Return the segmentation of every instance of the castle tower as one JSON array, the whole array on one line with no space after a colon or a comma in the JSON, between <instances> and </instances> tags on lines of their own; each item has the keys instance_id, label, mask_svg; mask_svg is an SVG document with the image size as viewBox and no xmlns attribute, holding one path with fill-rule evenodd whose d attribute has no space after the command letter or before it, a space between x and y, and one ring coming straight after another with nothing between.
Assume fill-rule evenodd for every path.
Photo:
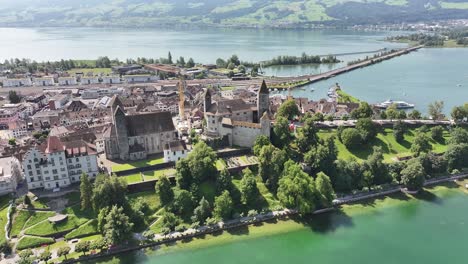
<instances>
[{"instance_id":1,"label":"castle tower","mask_svg":"<svg viewBox=\"0 0 468 264\"><path fill-rule=\"evenodd\" d=\"M270 138L271 132L271 122L269 116L270 115L266 112L264 112L264 113L260 119L261 129L262 135L264 135Z\"/></svg>"},{"instance_id":2,"label":"castle tower","mask_svg":"<svg viewBox=\"0 0 468 264\"><path fill-rule=\"evenodd\" d=\"M270 113L270 109L269 90L265 82L265 80L263 80L262 84L259 91L258 90L257 99L258 119L256 120L261 120L261 117L262 119L264 113Z\"/></svg>"},{"instance_id":3,"label":"castle tower","mask_svg":"<svg viewBox=\"0 0 468 264\"><path fill-rule=\"evenodd\" d=\"M129 149L128 134L125 114L122 109L118 105L114 113L114 123L116 134L117 139L117 143L120 154L120 159L123 160L128 160L129 158Z\"/></svg>"},{"instance_id":4,"label":"castle tower","mask_svg":"<svg viewBox=\"0 0 468 264\"><path fill-rule=\"evenodd\" d=\"M204 94L204 113L207 113L212 103L212 97L211 93L208 88L206 88Z\"/></svg>"}]
</instances>

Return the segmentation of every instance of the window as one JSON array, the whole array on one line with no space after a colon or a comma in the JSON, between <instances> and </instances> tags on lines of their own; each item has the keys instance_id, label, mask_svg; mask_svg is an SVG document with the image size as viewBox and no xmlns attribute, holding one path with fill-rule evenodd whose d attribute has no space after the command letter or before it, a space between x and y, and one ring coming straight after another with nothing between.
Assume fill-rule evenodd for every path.
<instances>
[{"instance_id":1,"label":"window","mask_svg":"<svg viewBox=\"0 0 468 264\"><path fill-rule=\"evenodd\" d=\"M50 180L50 177L45 177L45 180L48 181Z\"/></svg>"},{"instance_id":2,"label":"window","mask_svg":"<svg viewBox=\"0 0 468 264\"><path fill-rule=\"evenodd\" d=\"M48 171L44 171L44 174L48 174L50 172Z\"/></svg>"},{"instance_id":3,"label":"window","mask_svg":"<svg viewBox=\"0 0 468 264\"><path fill-rule=\"evenodd\" d=\"M35 167L36 169L40 167L39 164L35 164Z\"/></svg>"},{"instance_id":4,"label":"window","mask_svg":"<svg viewBox=\"0 0 468 264\"><path fill-rule=\"evenodd\" d=\"M40 170L36 170L37 175L38 174L41 174Z\"/></svg>"},{"instance_id":5,"label":"window","mask_svg":"<svg viewBox=\"0 0 468 264\"><path fill-rule=\"evenodd\" d=\"M57 169L53 169L52 172L53 174L57 174L58 173Z\"/></svg>"},{"instance_id":6,"label":"window","mask_svg":"<svg viewBox=\"0 0 468 264\"><path fill-rule=\"evenodd\" d=\"M28 170L32 169L31 165L27 165L27 169L30 169Z\"/></svg>"},{"instance_id":7,"label":"window","mask_svg":"<svg viewBox=\"0 0 468 264\"><path fill-rule=\"evenodd\" d=\"M68 162L71 163L72 163L72 159L68 159Z\"/></svg>"},{"instance_id":8,"label":"window","mask_svg":"<svg viewBox=\"0 0 468 264\"><path fill-rule=\"evenodd\" d=\"M77 162L79 162L79 158L77 156L76 161Z\"/></svg>"}]
</instances>

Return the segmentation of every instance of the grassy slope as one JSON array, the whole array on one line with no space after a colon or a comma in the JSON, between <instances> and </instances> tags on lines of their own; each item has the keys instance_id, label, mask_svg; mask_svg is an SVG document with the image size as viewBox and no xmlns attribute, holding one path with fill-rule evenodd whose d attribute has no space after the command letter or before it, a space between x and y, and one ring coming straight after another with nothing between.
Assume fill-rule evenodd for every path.
<instances>
[{"instance_id":1,"label":"grassy slope","mask_svg":"<svg viewBox=\"0 0 468 264\"><path fill-rule=\"evenodd\" d=\"M128 163L120 164L116 164L112 166L112 171L115 172L126 170L154 165L163 163L164 162L163 158L154 158L156 159L151 159L139 161L132 162Z\"/></svg>"},{"instance_id":2,"label":"grassy slope","mask_svg":"<svg viewBox=\"0 0 468 264\"><path fill-rule=\"evenodd\" d=\"M7 222L8 204L9 206L10 197L8 196L4 196L0 197L0 243L4 242L5 240L5 233L4 228Z\"/></svg>"},{"instance_id":3,"label":"grassy slope","mask_svg":"<svg viewBox=\"0 0 468 264\"><path fill-rule=\"evenodd\" d=\"M49 238L33 236L24 236L18 241L17 248L19 250L20 250L28 248L32 248L40 246L46 244L50 244L54 243L54 239L53 238Z\"/></svg>"},{"instance_id":4,"label":"grassy slope","mask_svg":"<svg viewBox=\"0 0 468 264\"><path fill-rule=\"evenodd\" d=\"M383 133L379 133L376 140L372 144L364 145L360 148L356 150L348 150L337 138L335 141L338 151L338 157L341 159L348 159L352 157L358 160L365 160L373 152L373 146L379 146L383 148L384 158L386 162L391 162L397 157L408 156L412 154L410 150L412 142L414 141L415 131L411 130L404 136L405 140L401 143L396 142L395 138L394 138L392 129L385 129ZM439 153L443 152L448 148L446 143L439 143L432 140L430 141L433 146L433 151ZM335 130L321 130L318 136L323 137L336 136ZM448 132L444 132L444 137L446 142L449 137Z\"/></svg>"}]
</instances>

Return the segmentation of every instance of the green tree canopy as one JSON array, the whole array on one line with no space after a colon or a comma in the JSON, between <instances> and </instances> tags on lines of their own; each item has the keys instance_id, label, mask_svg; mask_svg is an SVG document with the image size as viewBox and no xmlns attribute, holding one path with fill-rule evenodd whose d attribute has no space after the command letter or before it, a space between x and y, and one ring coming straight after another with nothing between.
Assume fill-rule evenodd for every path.
<instances>
[{"instance_id":1,"label":"green tree canopy","mask_svg":"<svg viewBox=\"0 0 468 264\"><path fill-rule=\"evenodd\" d=\"M318 144L319 140L317 133L318 133L318 129L316 127L314 122L311 117L307 117L309 118L303 118L303 123L304 123L302 128L298 130L298 133L296 141L298 146L300 150L304 153L308 151L314 146Z\"/></svg>"},{"instance_id":2,"label":"green tree canopy","mask_svg":"<svg viewBox=\"0 0 468 264\"><path fill-rule=\"evenodd\" d=\"M411 151L416 155L414 156L418 156L422 153L427 153L431 151L432 150L432 146L430 142L429 137L424 133L418 133L415 138L411 146Z\"/></svg>"},{"instance_id":3,"label":"green tree canopy","mask_svg":"<svg viewBox=\"0 0 468 264\"><path fill-rule=\"evenodd\" d=\"M86 173L83 173L80 178L80 192L81 210L85 210L92 207L92 202L93 188L88 176Z\"/></svg>"},{"instance_id":4,"label":"green tree canopy","mask_svg":"<svg viewBox=\"0 0 468 264\"><path fill-rule=\"evenodd\" d=\"M173 210L180 215L186 215L184 216L191 214L193 211L193 198L190 192L186 190L179 190L175 192L175 194L173 204Z\"/></svg>"},{"instance_id":5,"label":"green tree canopy","mask_svg":"<svg viewBox=\"0 0 468 264\"><path fill-rule=\"evenodd\" d=\"M253 148L252 147L254 155L258 157L259 155L260 157L260 152L264 146L271 145L270 139L267 136L263 135L259 135L255 140Z\"/></svg>"},{"instance_id":6,"label":"green tree canopy","mask_svg":"<svg viewBox=\"0 0 468 264\"><path fill-rule=\"evenodd\" d=\"M278 182L284 168L284 164L287 160L287 154L285 150L281 150L277 148L272 145L268 145L263 147L258 157L259 161L259 174L262 179L267 187L274 193L276 193L278 186Z\"/></svg>"},{"instance_id":7,"label":"green tree canopy","mask_svg":"<svg viewBox=\"0 0 468 264\"><path fill-rule=\"evenodd\" d=\"M359 118L356 124L356 128L360 133L365 144L373 140L377 135L377 128L376 126L370 118Z\"/></svg>"},{"instance_id":8,"label":"green tree canopy","mask_svg":"<svg viewBox=\"0 0 468 264\"><path fill-rule=\"evenodd\" d=\"M285 163L285 169L282 177L279 182L279 186L277 196L282 205L291 209L297 209L300 214L307 214L312 213L315 209L316 190L313 178L303 172L299 165L290 160Z\"/></svg>"},{"instance_id":9,"label":"green tree canopy","mask_svg":"<svg viewBox=\"0 0 468 264\"><path fill-rule=\"evenodd\" d=\"M373 152L368 158L365 164L368 170L370 171L374 178L374 184L382 184L390 182L390 176L388 172L388 169L386 165L383 161L384 159L382 149L383 148L374 146L373 151Z\"/></svg>"},{"instance_id":10,"label":"green tree canopy","mask_svg":"<svg viewBox=\"0 0 468 264\"><path fill-rule=\"evenodd\" d=\"M300 115L300 112L295 100L291 99L289 99L282 103L277 112L277 118L279 117L283 117L289 120L293 120L294 118L295 117Z\"/></svg>"},{"instance_id":11,"label":"green tree canopy","mask_svg":"<svg viewBox=\"0 0 468 264\"><path fill-rule=\"evenodd\" d=\"M419 160L420 159L413 159L409 161L408 161L405 168L401 171L401 173L402 183L410 190L414 191L419 190L423 187L425 180L425 173L424 169Z\"/></svg>"},{"instance_id":12,"label":"green tree canopy","mask_svg":"<svg viewBox=\"0 0 468 264\"><path fill-rule=\"evenodd\" d=\"M98 176L95 181L92 198L95 211L98 211L102 208L106 207L110 207L113 205L121 206L125 206L127 202L125 194L127 190L127 184L124 179L113 176L99 175Z\"/></svg>"},{"instance_id":13,"label":"green tree canopy","mask_svg":"<svg viewBox=\"0 0 468 264\"><path fill-rule=\"evenodd\" d=\"M313 148L308 152L304 155L304 161L307 165L311 167L312 173L315 174L321 171L328 175L334 174L335 166L335 161L337 160L338 152L336 148L335 141L334 137L328 137L325 141Z\"/></svg>"},{"instance_id":14,"label":"green tree canopy","mask_svg":"<svg viewBox=\"0 0 468 264\"><path fill-rule=\"evenodd\" d=\"M439 120L443 118L444 117L443 112L444 106L444 102L442 101L436 101L434 102L429 104L428 108L428 112L431 117L435 120Z\"/></svg>"},{"instance_id":15,"label":"green tree canopy","mask_svg":"<svg viewBox=\"0 0 468 264\"><path fill-rule=\"evenodd\" d=\"M457 127L452 130L450 134L451 134L451 139L450 137L449 143L454 145L459 144L468 144L468 131L465 129L461 127Z\"/></svg>"},{"instance_id":16,"label":"green tree canopy","mask_svg":"<svg viewBox=\"0 0 468 264\"><path fill-rule=\"evenodd\" d=\"M225 190L221 195L216 197L215 200L214 205L213 216L219 219L221 219L226 220L231 218L233 209L233 202L231 197L229 191Z\"/></svg>"},{"instance_id":17,"label":"green tree canopy","mask_svg":"<svg viewBox=\"0 0 468 264\"><path fill-rule=\"evenodd\" d=\"M127 240L131 236L131 232L133 225L130 221L128 216L123 212L123 207L118 207L114 205L110 210L106 218L106 222L104 226L104 237L108 243L113 245L121 243Z\"/></svg>"},{"instance_id":18,"label":"green tree canopy","mask_svg":"<svg viewBox=\"0 0 468 264\"><path fill-rule=\"evenodd\" d=\"M155 188L157 195L158 195L162 205L167 205L171 203L174 197L174 193L172 189L171 184L168 178L164 175L162 175L157 182L155 186Z\"/></svg>"},{"instance_id":19,"label":"green tree canopy","mask_svg":"<svg viewBox=\"0 0 468 264\"><path fill-rule=\"evenodd\" d=\"M360 102L360 106L356 109L351 112L351 117L354 119L367 118L371 118L373 114L373 111L370 105L366 102Z\"/></svg>"},{"instance_id":20,"label":"green tree canopy","mask_svg":"<svg viewBox=\"0 0 468 264\"><path fill-rule=\"evenodd\" d=\"M315 182L316 188L318 192L320 199L319 198L322 207L327 207L331 206L335 195L330 178L325 174L323 172L319 172L316 177Z\"/></svg>"},{"instance_id":21,"label":"green tree canopy","mask_svg":"<svg viewBox=\"0 0 468 264\"><path fill-rule=\"evenodd\" d=\"M341 140L344 145L349 149L355 149L360 146L361 142L362 142L362 138L361 134L357 129L353 128L347 128L343 130L341 134Z\"/></svg>"},{"instance_id":22,"label":"green tree canopy","mask_svg":"<svg viewBox=\"0 0 468 264\"><path fill-rule=\"evenodd\" d=\"M16 93L18 92L11 90L13 91L9 91L8 98L10 102L10 103L15 104L20 102L21 101L21 97Z\"/></svg>"},{"instance_id":23,"label":"green tree canopy","mask_svg":"<svg viewBox=\"0 0 468 264\"><path fill-rule=\"evenodd\" d=\"M289 129L289 121L285 118L281 116L277 118L273 128L274 136L274 138L273 136L275 146L282 148L282 147L287 146L288 146L292 139L291 133Z\"/></svg>"},{"instance_id":24,"label":"green tree canopy","mask_svg":"<svg viewBox=\"0 0 468 264\"><path fill-rule=\"evenodd\" d=\"M210 216L211 212L210 211L210 206L209 202L204 198L206 197L202 197L202 198L200 201L198 206L194 209L192 218L192 222L199 222L200 224L204 224L206 219Z\"/></svg>"},{"instance_id":25,"label":"green tree canopy","mask_svg":"<svg viewBox=\"0 0 468 264\"><path fill-rule=\"evenodd\" d=\"M244 204L253 205L255 201L259 191L258 190L255 177L251 170L247 168L243 170L243 176L240 182L240 188L242 201Z\"/></svg>"}]
</instances>

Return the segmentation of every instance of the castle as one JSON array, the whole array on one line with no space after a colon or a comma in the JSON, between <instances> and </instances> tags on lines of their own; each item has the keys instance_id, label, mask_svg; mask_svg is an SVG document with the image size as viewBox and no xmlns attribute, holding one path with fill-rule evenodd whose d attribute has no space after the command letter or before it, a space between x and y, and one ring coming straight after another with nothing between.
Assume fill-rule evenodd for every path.
<instances>
[{"instance_id":1,"label":"castle","mask_svg":"<svg viewBox=\"0 0 468 264\"><path fill-rule=\"evenodd\" d=\"M228 140L229 144L242 147L252 147L256 138L260 135L264 135L270 138L270 108L269 91L266 84L264 80L257 94L257 105L248 103L241 99L221 100L212 103L212 97L211 92L207 89L204 94L204 112L206 123L206 128L205 135L209 137L216 137Z\"/></svg>"}]
</instances>

